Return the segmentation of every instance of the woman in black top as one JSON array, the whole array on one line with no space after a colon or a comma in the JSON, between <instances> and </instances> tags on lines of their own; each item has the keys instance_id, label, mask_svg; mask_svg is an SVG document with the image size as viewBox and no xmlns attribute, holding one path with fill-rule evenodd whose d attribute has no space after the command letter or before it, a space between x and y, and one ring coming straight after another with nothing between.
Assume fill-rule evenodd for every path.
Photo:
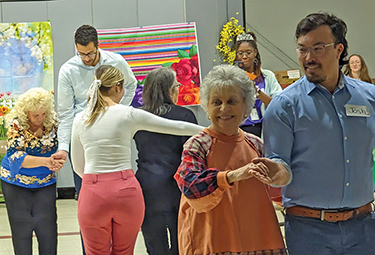
<instances>
[{"instance_id":1,"label":"woman in black top","mask_svg":"<svg viewBox=\"0 0 375 255\"><path fill-rule=\"evenodd\" d=\"M138 151L138 169L136 176L142 187L145 203L145 218L142 226L142 230L148 254L156 255L178 255L177 230L177 222L180 199L180 192L176 183L173 177L181 161L181 155L184 144L188 137L175 136L149 132L147 131L138 131L134 137ZM144 85L142 98L144 103L143 109L150 112L163 117L174 120L180 120L197 123L196 119L192 111L183 107L176 105L180 85L176 79L176 74L172 68L163 67L155 69L148 74Z\"/></svg>"}]
</instances>

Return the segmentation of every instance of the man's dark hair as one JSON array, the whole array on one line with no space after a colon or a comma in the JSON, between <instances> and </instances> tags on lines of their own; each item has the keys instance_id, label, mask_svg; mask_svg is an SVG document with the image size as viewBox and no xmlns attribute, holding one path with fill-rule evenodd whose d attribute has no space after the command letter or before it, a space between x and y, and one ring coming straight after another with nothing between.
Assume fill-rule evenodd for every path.
<instances>
[{"instance_id":1,"label":"man's dark hair","mask_svg":"<svg viewBox=\"0 0 375 255\"><path fill-rule=\"evenodd\" d=\"M334 15L323 12L313 13L308 15L303 19L299 23L296 28L295 37L297 41L300 36L303 36L312 31L323 25L327 25L331 30L332 34L335 39L335 48L339 43L343 44L344 48L343 52L342 52L339 60L339 64L341 67L349 62L345 59L349 53L347 53L348 47L348 43L346 39L347 27L344 21Z\"/></svg>"},{"instance_id":2,"label":"man's dark hair","mask_svg":"<svg viewBox=\"0 0 375 255\"><path fill-rule=\"evenodd\" d=\"M87 46L90 42L93 42L95 47L99 46L98 45L98 39L97 30L93 27L89 25L83 25L77 29L75 33L75 44L79 44L83 46Z\"/></svg>"}]
</instances>

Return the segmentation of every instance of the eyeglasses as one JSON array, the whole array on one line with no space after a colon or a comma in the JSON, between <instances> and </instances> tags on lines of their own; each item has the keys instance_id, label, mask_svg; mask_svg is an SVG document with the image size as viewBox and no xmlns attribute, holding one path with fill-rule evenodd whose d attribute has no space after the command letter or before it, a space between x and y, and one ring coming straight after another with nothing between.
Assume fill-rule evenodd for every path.
<instances>
[{"instance_id":1,"label":"eyeglasses","mask_svg":"<svg viewBox=\"0 0 375 255\"><path fill-rule=\"evenodd\" d=\"M310 47L306 47L298 46L296 50L297 54L302 57L305 57L309 51L316 56L321 56L324 54L325 50L325 48L331 46L335 44L336 43L329 43L331 44L321 45L317 45Z\"/></svg>"},{"instance_id":2,"label":"eyeglasses","mask_svg":"<svg viewBox=\"0 0 375 255\"><path fill-rule=\"evenodd\" d=\"M177 88L175 87L179 88L184 85L180 84L182 83L178 83L173 86L171 87L173 88Z\"/></svg>"},{"instance_id":3,"label":"eyeglasses","mask_svg":"<svg viewBox=\"0 0 375 255\"><path fill-rule=\"evenodd\" d=\"M92 52L85 54L86 53L77 52L77 56L80 56L81 58L90 57L88 58L93 58L97 55L98 51L94 52Z\"/></svg>"},{"instance_id":4,"label":"eyeglasses","mask_svg":"<svg viewBox=\"0 0 375 255\"><path fill-rule=\"evenodd\" d=\"M252 51L248 51L244 52L240 51L238 52L237 53L238 58L239 57L243 57L245 54L248 58L253 52Z\"/></svg>"}]
</instances>

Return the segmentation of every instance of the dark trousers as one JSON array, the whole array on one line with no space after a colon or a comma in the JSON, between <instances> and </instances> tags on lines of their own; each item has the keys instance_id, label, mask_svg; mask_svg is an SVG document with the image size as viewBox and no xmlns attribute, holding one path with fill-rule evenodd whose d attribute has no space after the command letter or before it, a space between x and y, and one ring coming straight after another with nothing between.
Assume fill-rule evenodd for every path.
<instances>
[{"instance_id":1,"label":"dark trousers","mask_svg":"<svg viewBox=\"0 0 375 255\"><path fill-rule=\"evenodd\" d=\"M10 225L12 236L13 247L16 255L32 255L32 240L33 230L35 233L38 241L39 255L48 255L57 254L57 225L56 202L56 184L41 188L30 189L21 187L1 181L1 184L4 196Z\"/></svg>"},{"instance_id":2,"label":"dark trousers","mask_svg":"<svg viewBox=\"0 0 375 255\"><path fill-rule=\"evenodd\" d=\"M257 123L259 124L252 125L240 126L241 129L246 132L249 133L253 134L259 137L261 137L262 129L262 123Z\"/></svg>"},{"instance_id":3,"label":"dark trousers","mask_svg":"<svg viewBox=\"0 0 375 255\"><path fill-rule=\"evenodd\" d=\"M144 220L141 228L148 254L153 255L178 255L177 228L178 211L172 212L167 212L147 213L147 202L146 205L146 212Z\"/></svg>"},{"instance_id":4,"label":"dark trousers","mask_svg":"<svg viewBox=\"0 0 375 255\"><path fill-rule=\"evenodd\" d=\"M367 215L361 215L346 221L332 222L322 221L319 219L290 215L286 215L285 222L285 231L287 247L290 255L299 255L303 254L316 255L375 255L375 217L371 214Z\"/></svg>"}]
</instances>

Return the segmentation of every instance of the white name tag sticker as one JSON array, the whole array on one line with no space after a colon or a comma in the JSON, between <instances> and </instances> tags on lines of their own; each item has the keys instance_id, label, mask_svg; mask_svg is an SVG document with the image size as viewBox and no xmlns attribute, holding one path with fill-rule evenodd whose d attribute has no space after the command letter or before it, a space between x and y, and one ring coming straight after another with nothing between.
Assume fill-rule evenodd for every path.
<instances>
[{"instance_id":1,"label":"white name tag sticker","mask_svg":"<svg viewBox=\"0 0 375 255\"><path fill-rule=\"evenodd\" d=\"M250 116L252 121L254 121L259 120L259 116L256 108L252 108L252 110Z\"/></svg>"},{"instance_id":2,"label":"white name tag sticker","mask_svg":"<svg viewBox=\"0 0 375 255\"><path fill-rule=\"evenodd\" d=\"M370 113L369 108L368 106L356 105L352 105L346 104L348 105L345 105L346 110L346 114L347 116L364 117L370 117Z\"/></svg>"}]
</instances>

